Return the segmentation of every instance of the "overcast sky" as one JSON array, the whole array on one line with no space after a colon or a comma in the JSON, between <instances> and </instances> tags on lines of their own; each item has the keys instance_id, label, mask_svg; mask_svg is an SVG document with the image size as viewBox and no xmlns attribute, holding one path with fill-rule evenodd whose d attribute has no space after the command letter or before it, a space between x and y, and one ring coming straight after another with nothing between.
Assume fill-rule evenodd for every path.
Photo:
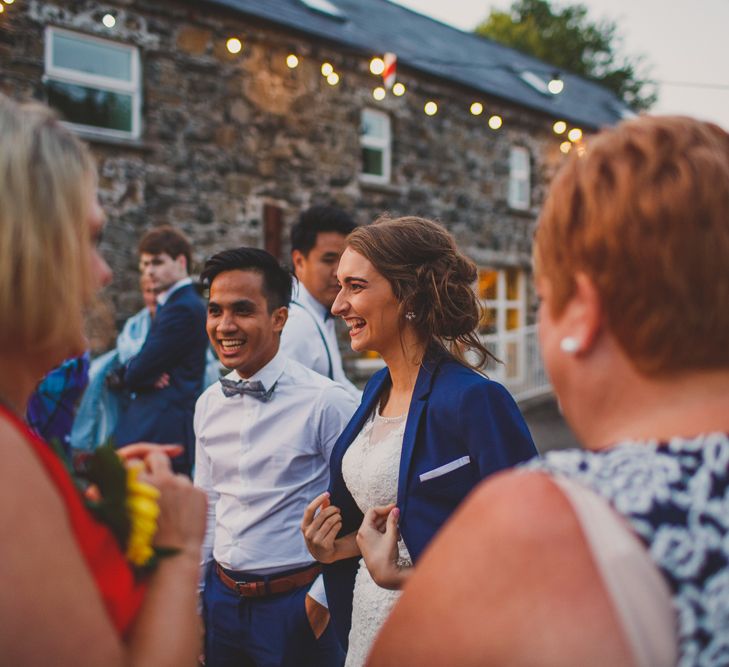
<instances>
[{"instance_id":1,"label":"overcast sky","mask_svg":"<svg viewBox=\"0 0 729 667\"><path fill-rule=\"evenodd\" d=\"M615 19L624 42L621 51L630 55L645 54L647 63L652 65L651 76L660 83L659 99L652 111L659 113L682 113L717 122L729 131L729 0L579 0L588 7L590 20ZM493 8L504 10L512 3L508 0L391 0L463 30L471 31Z\"/></svg>"}]
</instances>

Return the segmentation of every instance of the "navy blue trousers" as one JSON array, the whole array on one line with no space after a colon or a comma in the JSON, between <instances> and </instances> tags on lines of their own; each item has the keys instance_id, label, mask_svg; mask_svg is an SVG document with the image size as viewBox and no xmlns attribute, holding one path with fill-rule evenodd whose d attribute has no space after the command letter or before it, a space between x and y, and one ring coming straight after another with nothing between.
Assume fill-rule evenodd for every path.
<instances>
[{"instance_id":1,"label":"navy blue trousers","mask_svg":"<svg viewBox=\"0 0 729 667\"><path fill-rule=\"evenodd\" d=\"M314 636L305 611L305 598L310 585L289 592L260 598L241 597L221 582L212 563L206 574L203 602L203 617L205 624L205 645L206 667L342 667L345 657L331 622L318 640Z\"/></svg>"}]
</instances>

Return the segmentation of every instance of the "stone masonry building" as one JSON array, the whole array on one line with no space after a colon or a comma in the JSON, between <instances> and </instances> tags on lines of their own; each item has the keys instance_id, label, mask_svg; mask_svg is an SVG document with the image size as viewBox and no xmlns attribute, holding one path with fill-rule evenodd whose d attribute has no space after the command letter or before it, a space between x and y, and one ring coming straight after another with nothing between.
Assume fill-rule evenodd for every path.
<instances>
[{"instance_id":1,"label":"stone masonry building","mask_svg":"<svg viewBox=\"0 0 729 667\"><path fill-rule=\"evenodd\" d=\"M100 3L83 0L6 0L0 19L0 91L18 99L41 99L55 106L91 145L98 161L101 199L109 218L103 245L116 277L107 293L117 324L141 306L137 280L136 242L148 226L170 223L182 228L193 240L198 263L220 249L244 244L262 246L285 260L289 225L310 204L335 203L349 210L362 225L384 213L421 215L443 222L455 235L461 248L481 267L478 289L493 318L483 334L501 335L527 326L534 310L528 281L532 230L550 175L572 143L565 137L570 130L591 132L631 113L617 98L599 86L497 44L457 30L383 0L109 0ZM404 95L370 71L372 57L397 56L395 80L404 86ZM519 371L518 351L502 339L498 351L513 373ZM565 90L555 95L547 87L562 82Z\"/></svg>"}]
</instances>

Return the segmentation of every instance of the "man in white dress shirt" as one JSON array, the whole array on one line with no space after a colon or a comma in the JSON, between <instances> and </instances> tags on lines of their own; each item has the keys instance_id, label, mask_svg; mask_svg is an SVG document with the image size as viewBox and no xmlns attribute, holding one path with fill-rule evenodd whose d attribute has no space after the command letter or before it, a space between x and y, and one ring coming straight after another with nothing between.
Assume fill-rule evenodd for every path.
<instances>
[{"instance_id":1,"label":"man in white dress shirt","mask_svg":"<svg viewBox=\"0 0 729 667\"><path fill-rule=\"evenodd\" d=\"M280 335L286 321L291 288L290 275L267 252L250 247L220 252L207 262L200 277L209 287L207 334L222 364L233 371L206 390L198 400L195 413L196 455L195 484L209 493L208 531L203 548L204 583L203 614L206 627L205 650L207 667L254 664L258 667L340 667L344 660L325 607L315 601L312 584L320 584L319 567L308 552L299 525L308 502L328 487L330 450L357 407L354 399L338 384L279 353Z\"/></svg>"},{"instance_id":2,"label":"man in white dress shirt","mask_svg":"<svg viewBox=\"0 0 729 667\"><path fill-rule=\"evenodd\" d=\"M295 359L309 368L343 385L358 402L361 398L361 391L350 382L344 372L335 329L335 323L330 310L339 290L336 273L340 257L345 247L346 236L356 227L349 215L341 209L325 206L315 206L303 212L291 231L292 264L296 278L288 321L281 337L281 348L289 358Z\"/></svg>"}]
</instances>

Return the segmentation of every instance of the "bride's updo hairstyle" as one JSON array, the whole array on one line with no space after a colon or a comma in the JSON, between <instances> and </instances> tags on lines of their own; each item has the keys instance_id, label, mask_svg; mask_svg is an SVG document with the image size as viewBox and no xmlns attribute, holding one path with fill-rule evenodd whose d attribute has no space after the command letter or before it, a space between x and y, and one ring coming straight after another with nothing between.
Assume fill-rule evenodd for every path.
<instances>
[{"instance_id":1,"label":"bride's updo hairstyle","mask_svg":"<svg viewBox=\"0 0 729 667\"><path fill-rule=\"evenodd\" d=\"M453 236L438 224L426 219L410 216L392 219L383 216L370 225L358 227L347 238L348 247L365 257L390 284L399 305L401 322L411 324L424 344L436 343L465 365L479 369L490 359L495 359L478 338L477 329L483 312L473 289L478 270L473 262L458 251Z\"/></svg>"}]
</instances>

